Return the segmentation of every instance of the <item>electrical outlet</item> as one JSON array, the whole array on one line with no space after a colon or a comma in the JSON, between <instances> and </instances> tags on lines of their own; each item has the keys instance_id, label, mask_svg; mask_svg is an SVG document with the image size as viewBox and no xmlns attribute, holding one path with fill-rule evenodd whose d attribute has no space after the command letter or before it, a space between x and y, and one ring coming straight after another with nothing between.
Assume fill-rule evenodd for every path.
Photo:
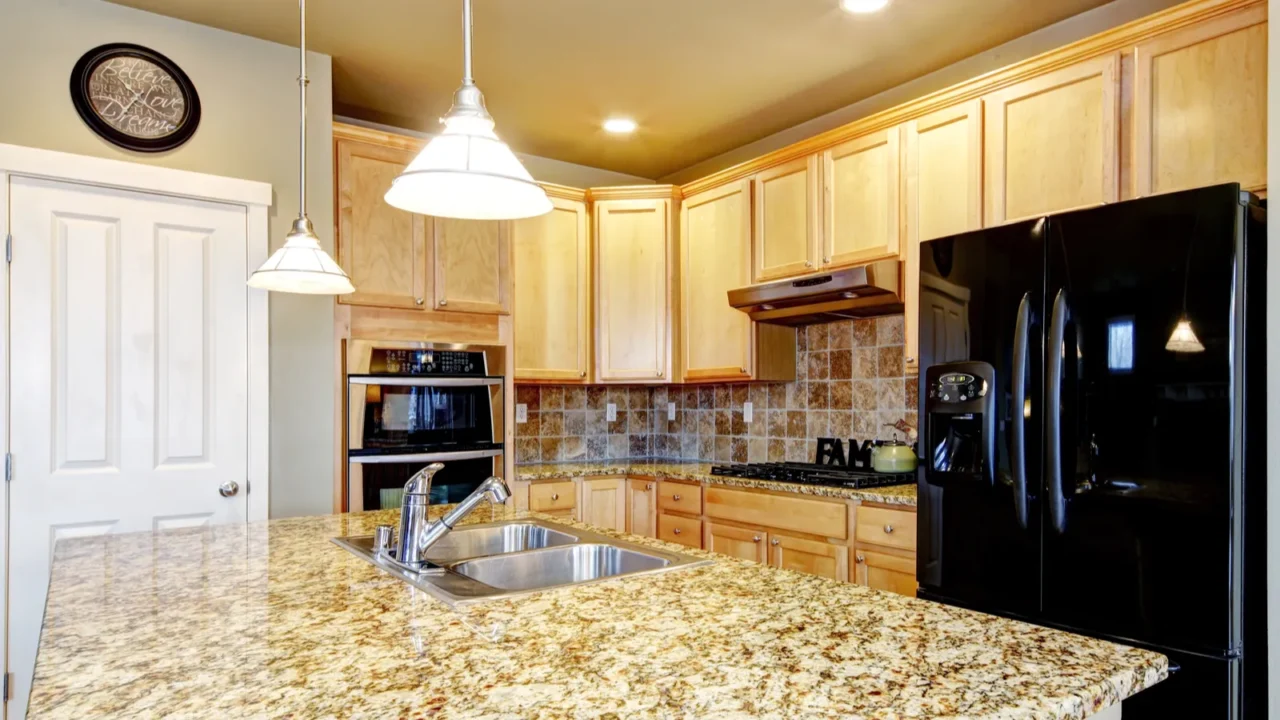
<instances>
[{"instance_id":1,"label":"electrical outlet","mask_svg":"<svg viewBox=\"0 0 1280 720\"><path fill-rule=\"evenodd\" d=\"M615 403L608 403L606 410L606 421L613 422L617 420L617 407Z\"/></svg>"},{"instance_id":2,"label":"electrical outlet","mask_svg":"<svg viewBox=\"0 0 1280 720\"><path fill-rule=\"evenodd\" d=\"M674 421L676 418L676 404L673 402L668 402L667 407L667 419L670 421Z\"/></svg>"},{"instance_id":3,"label":"electrical outlet","mask_svg":"<svg viewBox=\"0 0 1280 720\"><path fill-rule=\"evenodd\" d=\"M519 403L516 406L516 424L523 424L527 422L528 416L527 404Z\"/></svg>"},{"instance_id":4,"label":"electrical outlet","mask_svg":"<svg viewBox=\"0 0 1280 720\"><path fill-rule=\"evenodd\" d=\"M743 419L745 423L753 423L753 403L750 401L746 401L743 406Z\"/></svg>"}]
</instances>

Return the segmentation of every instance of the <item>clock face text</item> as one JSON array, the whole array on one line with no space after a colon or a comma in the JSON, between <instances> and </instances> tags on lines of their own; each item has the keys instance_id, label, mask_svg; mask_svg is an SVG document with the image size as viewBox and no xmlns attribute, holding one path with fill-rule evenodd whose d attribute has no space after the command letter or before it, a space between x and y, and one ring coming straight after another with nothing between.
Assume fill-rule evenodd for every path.
<instances>
[{"instance_id":1,"label":"clock face text","mask_svg":"<svg viewBox=\"0 0 1280 720\"><path fill-rule=\"evenodd\" d=\"M169 73L146 59L121 55L105 59L92 69L88 83L88 95L94 112L113 128L132 137L143 139L164 137L171 134L180 127L186 115L187 105L180 87Z\"/></svg>"}]
</instances>

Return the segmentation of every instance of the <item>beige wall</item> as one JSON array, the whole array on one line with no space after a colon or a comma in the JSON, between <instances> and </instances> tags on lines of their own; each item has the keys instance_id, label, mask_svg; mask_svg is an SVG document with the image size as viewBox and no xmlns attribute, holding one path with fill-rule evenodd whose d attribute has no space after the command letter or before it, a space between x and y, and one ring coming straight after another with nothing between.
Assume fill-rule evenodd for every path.
<instances>
[{"instance_id":1,"label":"beige wall","mask_svg":"<svg viewBox=\"0 0 1280 720\"><path fill-rule=\"evenodd\" d=\"M270 213L271 248L279 247L297 210L297 49L93 0L0 0L0 42L6 68L0 75L0 142L138 162L271 183L275 202ZM271 409L271 516L331 513L333 466L333 404L332 299L274 294L270 297ZM185 146L159 155L132 154L103 142L82 123L70 101L68 86L72 66L85 51L107 42L131 42L147 46L173 59L191 78L201 99L202 119L198 131ZM332 249L333 207L331 135L331 73L329 56L313 54L309 57L310 92L309 97L309 213L326 248Z\"/></svg>"}]
</instances>

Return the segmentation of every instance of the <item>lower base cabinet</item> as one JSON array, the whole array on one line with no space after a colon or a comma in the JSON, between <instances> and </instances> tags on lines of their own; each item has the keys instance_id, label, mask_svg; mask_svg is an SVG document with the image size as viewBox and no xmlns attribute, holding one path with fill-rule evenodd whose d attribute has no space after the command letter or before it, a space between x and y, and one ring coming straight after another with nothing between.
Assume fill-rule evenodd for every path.
<instances>
[{"instance_id":1,"label":"lower base cabinet","mask_svg":"<svg viewBox=\"0 0 1280 720\"><path fill-rule=\"evenodd\" d=\"M703 522L699 519L680 516L662 512L658 517L658 539L679 544L698 549L703 549Z\"/></svg>"},{"instance_id":2,"label":"lower base cabinet","mask_svg":"<svg viewBox=\"0 0 1280 720\"><path fill-rule=\"evenodd\" d=\"M580 521L600 528L622 532L627 530L627 500L628 486L626 477L586 478L581 483L581 494L578 505Z\"/></svg>"},{"instance_id":3,"label":"lower base cabinet","mask_svg":"<svg viewBox=\"0 0 1280 720\"><path fill-rule=\"evenodd\" d=\"M848 581L848 548L818 541L795 537L779 533L770 533L768 537L769 563L775 567L821 576L840 581Z\"/></svg>"},{"instance_id":4,"label":"lower base cabinet","mask_svg":"<svg viewBox=\"0 0 1280 720\"><path fill-rule=\"evenodd\" d=\"M658 536L657 521L657 480L650 478L632 478L627 480L627 526L625 531L631 534L653 538Z\"/></svg>"},{"instance_id":5,"label":"lower base cabinet","mask_svg":"<svg viewBox=\"0 0 1280 720\"><path fill-rule=\"evenodd\" d=\"M854 572L857 584L915 598L917 587L915 557L904 557L858 548L855 553L854 564Z\"/></svg>"},{"instance_id":6,"label":"lower base cabinet","mask_svg":"<svg viewBox=\"0 0 1280 720\"><path fill-rule=\"evenodd\" d=\"M707 521L704 532L705 546L707 550L729 556L761 563L768 563L767 543L767 532L762 530L723 525Z\"/></svg>"}]
</instances>

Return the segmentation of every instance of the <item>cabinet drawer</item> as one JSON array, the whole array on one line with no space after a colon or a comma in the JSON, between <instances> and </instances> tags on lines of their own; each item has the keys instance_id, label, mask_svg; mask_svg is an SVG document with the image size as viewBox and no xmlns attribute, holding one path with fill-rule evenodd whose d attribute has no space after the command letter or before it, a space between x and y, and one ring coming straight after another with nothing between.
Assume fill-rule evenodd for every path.
<instances>
[{"instance_id":1,"label":"cabinet drawer","mask_svg":"<svg viewBox=\"0 0 1280 720\"><path fill-rule=\"evenodd\" d=\"M572 481L561 481L536 484L531 486L529 492L529 510L542 512L571 510L576 507L576 484Z\"/></svg>"},{"instance_id":2,"label":"cabinet drawer","mask_svg":"<svg viewBox=\"0 0 1280 720\"><path fill-rule=\"evenodd\" d=\"M916 550L916 514L913 512L866 506L858 506L856 517L856 538L858 542L912 551Z\"/></svg>"},{"instance_id":3,"label":"cabinet drawer","mask_svg":"<svg viewBox=\"0 0 1280 720\"><path fill-rule=\"evenodd\" d=\"M684 545L689 547L702 549L702 521L673 515L661 514L658 519L658 535L659 539Z\"/></svg>"},{"instance_id":4,"label":"cabinet drawer","mask_svg":"<svg viewBox=\"0 0 1280 720\"><path fill-rule=\"evenodd\" d=\"M694 515L702 515L702 487L698 485L687 484L668 481L663 481L659 489L659 508L664 511L672 511Z\"/></svg>"},{"instance_id":5,"label":"cabinet drawer","mask_svg":"<svg viewBox=\"0 0 1280 720\"><path fill-rule=\"evenodd\" d=\"M707 516L767 527L804 533L838 539L846 539L848 535L847 508L843 502L833 502L796 496L765 494L712 486L706 489ZM912 532L914 540L914 525Z\"/></svg>"}]
</instances>

